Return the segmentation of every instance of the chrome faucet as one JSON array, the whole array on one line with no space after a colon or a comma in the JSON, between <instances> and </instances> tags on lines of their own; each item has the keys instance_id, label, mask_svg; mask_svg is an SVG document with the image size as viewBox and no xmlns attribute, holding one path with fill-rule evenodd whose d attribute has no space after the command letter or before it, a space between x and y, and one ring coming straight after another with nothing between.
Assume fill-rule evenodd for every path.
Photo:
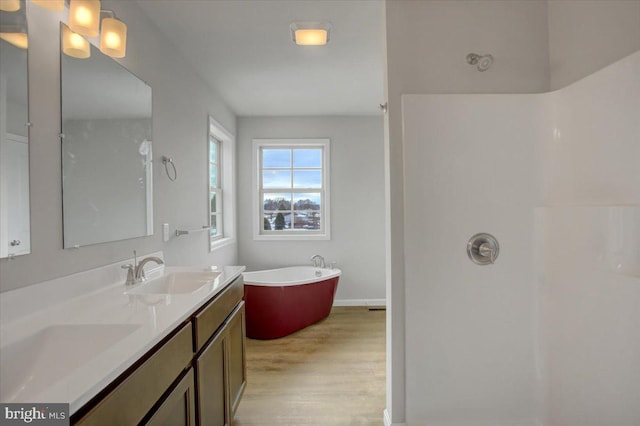
<instances>
[{"instance_id":1,"label":"chrome faucet","mask_svg":"<svg viewBox=\"0 0 640 426\"><path fill-rule=\"evenodd\" d=\"M163 260L157 257L152 256L142 259L135 269L134 276L134 282L138 283L146 280L144 269L144 265L150 261L152 261L160 265L164 264Z\"/></svg>"},{"instance_id":2,"label":"chrome faucet","mask_svg":"<svg viewBox=\"0 0 640 426\"><path fill-rule=\"evenodd\" d=\"M325 261L324 257L321 256L317 254L313 256L309 259L313 262L313 266L317 268L317 267L324 268L326 267Z\"/></svg>"},{"instance_id":3,"label":"chrome faucet","mask_svg":"<svg viewBox=\"0 0 640 426\"><path fill-rule=\"evenodd\" d=\"M152 261L158 264L164 264L163 260L157 257L152 256L145 258L139 263L137 261L137 254L134 249L134 264L126 264L121 266L122 269L127 269L127 276L126 280L125 285L130 285L137 284L146 280L144 269L144 265L150 261Z\"/></svg>"}]
</instances>

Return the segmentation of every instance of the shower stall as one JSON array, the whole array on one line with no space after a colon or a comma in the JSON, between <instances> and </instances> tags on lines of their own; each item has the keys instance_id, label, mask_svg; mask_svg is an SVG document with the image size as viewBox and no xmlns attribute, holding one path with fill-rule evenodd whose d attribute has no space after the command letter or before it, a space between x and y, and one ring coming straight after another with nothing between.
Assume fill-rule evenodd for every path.
<instances>
[{"instance_id":1,"label":"shower stall","mask_svg":"<svg viewBox=\"0 0 640 426\"><path fill-rule=\"evenodd\" d=\"M640 426L640 52L635 53L561 90L543 94L403 95L402 104L404 167L404 266L405 294L405 353L406 425L459 426ZM468 242L480 232L494 236L499 253L490 246ZM477 263L468 256L468 248L490 260Z\"/></svg>"}]
</instances>

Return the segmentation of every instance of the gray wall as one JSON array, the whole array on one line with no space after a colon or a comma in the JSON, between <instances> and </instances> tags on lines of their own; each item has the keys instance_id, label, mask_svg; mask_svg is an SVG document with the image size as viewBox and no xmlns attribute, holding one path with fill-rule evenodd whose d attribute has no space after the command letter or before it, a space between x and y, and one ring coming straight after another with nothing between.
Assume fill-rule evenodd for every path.
<instances>
[{"instance_id":1,"label":"gray wall","mask_svg":"<svg viewBox=\"0 0 640 426\"><path fill-rule=\"evenodd\" d=\"M104 8L113 10L128 26L128 51L121 63L153 87L154 200L154 222L155 232L153 236L84 247L78 250L62 250L62 213L60 149L60 98L59 21L65 19L64 14L29 5L30 48L29 52L30 78L30 120L33 124L30 141L31 221L32 253L12 260L0 259L0 290L4 291L130 258L134 249L143 254L163 250L168 264L235 264L237 260L237 245L232 244L210 254L205 232L162 242L162 223L169 223L172 231L177 227L197 228L207 223L207 117L210 113L231 132L235 134L235 115L186 63L177 51L142 13L134 2L104 1ZM177 182L169 182L160 161L162 155L172 156L180 173Z\"/></svg>"},{"instance_id":2,"label":"gray wall","mask_svg":"<svg viewBox=\"0 0 640 426\"><path fill-rule=\"evenodd\" d=\"M604 0L596 1L550 0L548 14L549 37L550 89L555 90L568 85L640 49L640 0Z\"/></svg>"},{"instance_id":3,"label":"gray wall","mask_svg":"<svg viewBox=\"0 0 640 426\"><path fill-rule=\"evenodd\" d=\"M239 183L238 208L239 262L248 266L248 270L257 270L296 265L307 265L311 256L317 253L325 257L327 261L336 261L343 272L335 299L385 299L384 240L383 120L380 116L369 117L267 117L238 119L238 159ZM252 140L262 138L331 138L331 241L253 241L252 166Z\"/></svg>"}]
</instances>

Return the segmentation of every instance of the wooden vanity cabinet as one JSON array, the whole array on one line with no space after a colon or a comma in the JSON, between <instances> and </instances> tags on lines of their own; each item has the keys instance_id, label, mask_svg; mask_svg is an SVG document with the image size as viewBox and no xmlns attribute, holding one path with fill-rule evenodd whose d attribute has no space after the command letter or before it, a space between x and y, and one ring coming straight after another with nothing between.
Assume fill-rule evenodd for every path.
<instances>
[{"instance_id":1,"label":"wooden vanity cabinet","mask_svg":"<svg viewBox=\"0 0 640 426\"><path fill-rule=\"evenodd\" d=\"M175 426L214 425L219 426L230 425L246 384L245 337L245 313L243 299L244 283L241 275L189 318L112 384L72 416L71 424L84 426L97 425L134 425L139 424Z\"/></svg>"},{"instance_id":2,"label":"wooden vanity cabinet","mask_svg":"<svg viewBox=\"0 0 640 426\"><path fill-rule=\"evenodd\" d=\"M193 368L190 368L181 380L171 392L164 400L145 424L152 426L196 426L195 393L195 386Z\"/></svg>"},{"instance_id":3,"label":"wooden vanity cabinet","mask_svg":"<svg viewBox=\"0 0 640 426\"><path fill-rule=\"evenodd\" d=\"M234 310L218 326L202 349L197 355L195 365L196 371L198 424L204 426L225 426L230 425L246 385L245 330L245 310L241 292L237 292L238 287L242 288L242 278L235 286L231 288L227 296L232 296ZM196 331L198 327L198 317L196 317Z\"/></svg>"},{"instance_id":4,"label":"wooden vanity cabinet","mask_svg":"<svg viewBox=\"0 0 640 426\"><path fill-rule=\"evenodd\" d=\"M97 397L98 401L94 403L90 402L91 408L78 419L72 417L72 422L77 425L134 425L140 423L150 410L154 408L172 386L176 380L190 365L193 357L192 342L192 323L186 323L164 343L157 348L137 367L125 375L123 380L114 387L106 390L106 395Z\"/></svg>"}]
</instances>

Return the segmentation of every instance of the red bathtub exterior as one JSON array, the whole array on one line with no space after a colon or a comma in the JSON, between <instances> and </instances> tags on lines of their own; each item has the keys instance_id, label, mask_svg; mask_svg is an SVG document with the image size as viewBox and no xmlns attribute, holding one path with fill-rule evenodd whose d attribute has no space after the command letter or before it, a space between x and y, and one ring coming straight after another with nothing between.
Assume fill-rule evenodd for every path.
<instances>
[{"instance_id":1,"label":"red bathtub exterior","mask_svg":"<svg viewBox=\"0 0 640 426\"><path fill-rule=\"evenodd\" d=\"M285 286L267 286L253 285L245 283L244 290L244 295L246 314L246 327L247 337L255 339L273 339L285 336L317 322L325 318L329 315L337 288L339 277L335 277L327 280L305 284Z\"/></svg>"}]
</instances>

